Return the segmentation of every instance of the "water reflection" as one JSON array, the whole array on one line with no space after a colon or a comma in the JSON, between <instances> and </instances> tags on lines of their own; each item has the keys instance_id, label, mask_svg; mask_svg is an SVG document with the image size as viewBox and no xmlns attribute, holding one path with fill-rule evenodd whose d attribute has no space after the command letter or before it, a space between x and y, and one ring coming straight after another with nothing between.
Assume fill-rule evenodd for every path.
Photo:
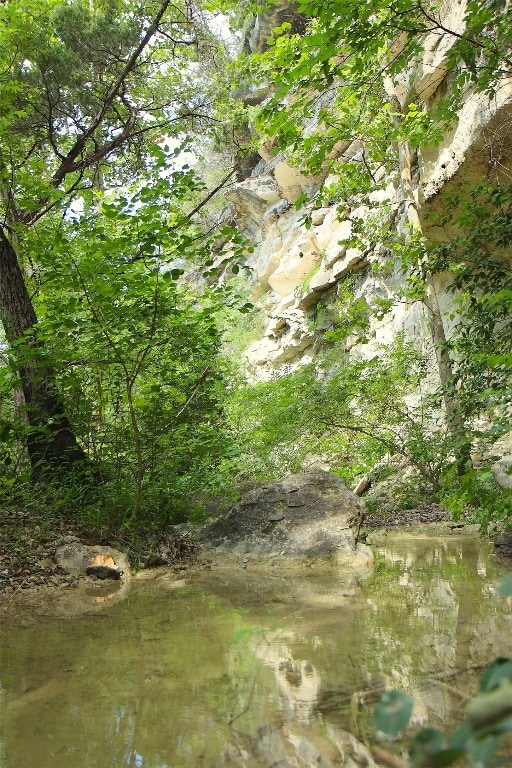
<instances>
[{"instance_id":1,"label":"water reflection","mask_svg":"<svg viewBox=\"0 0 512 768\"><path fill-rule=\"evenodd\" d=\"M347 732L367 732L369 705L385 685L403 689L415 695L415 721L447 721L456 713L471 680L461 672L469 665L478 666L497 654L512 655L511 604L492 597L496 568L485 544L464 537L432 540L394 537L376 547L377 562L374 574L356 588L331 571L318 578L267 576L237 571L205 575L193 588L166 592L140 583L128 600L104 613L75 620L43 621L32 627L5 625L0 629L0 767L5 768L88 768L92 767L185 768L189 766L286 766L343 765L349 754L356 765L365 763L364 748Z\"/></svg>"}]
</instances>

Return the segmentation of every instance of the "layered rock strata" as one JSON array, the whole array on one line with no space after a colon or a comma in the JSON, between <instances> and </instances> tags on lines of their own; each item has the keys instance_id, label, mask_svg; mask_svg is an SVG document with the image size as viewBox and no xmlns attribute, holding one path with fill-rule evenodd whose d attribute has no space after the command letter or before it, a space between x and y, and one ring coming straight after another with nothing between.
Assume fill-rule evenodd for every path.
<instances>
[{"instance_id":1,"label":"layered rock strata","mask_svg":"<svg viewBox=\"0 0 512 768\"><path fill-rule=\"evenodd\" d=\"M370 305L377 299L392 299L397 296L404 279L397 262L381 243L366 249L352 244L355 227L372 230L387 220L399 231L405 227L407 215L397 179L382 179L382 190L371 195L369 200L354 199L346 204L296 210L295 203L304 192L307 196L332 179L310 178L288 163L282 154L274 155L265 147L251 176L234 186L228 195L238 226L257 247L247 266L252 270L252 296L268 315L264 335L246 351L247 373L252 380L269 380L276 372L285 372L313 359L323 329L315 327L314 316L318 304L336 299L341 286L349 279L355 298L363 298ZM425 236L432 239L446 239L451 233L431 225L430 214L442 207L441 192L479 182L486 178L493 180L505 179L511 161L512 133L512 82L504 80L492 102L484 94L467 91L453 126L440 146L419 149L412 172L415 197ZM448 54L464 25L464 3L451 3L444 11L444 23L454 34L433 33L425 38L422 58L392 83L395 96L403 107L412 101L430 106L443 97L450 76ZM421 341L429 349L428 317L422 305L399 302L381 319L371 318L368 344L359 347L356 339L348 339L344 346L358 355L374 355L377 345L391 343L398 333ZM449 335L454 297L446 290L449 276L438 276L434 284ZM336 147L339 165L357 161L361 150L359 140ZM264 43L252 41L252 51Z\"/></svg>"}]
</instances>

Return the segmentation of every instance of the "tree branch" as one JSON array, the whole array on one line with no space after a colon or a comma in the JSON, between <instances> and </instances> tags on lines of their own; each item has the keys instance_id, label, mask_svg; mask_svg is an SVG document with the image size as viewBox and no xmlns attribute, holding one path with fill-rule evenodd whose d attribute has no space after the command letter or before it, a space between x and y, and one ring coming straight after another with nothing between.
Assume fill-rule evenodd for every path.
<instances>
[{"instance_id":1,"label":"tree branch","mask_svg":"<svg viewBox=\"0 0 512 768\"><path fill-rule=\"evenodd\" d=\"M193 210L186 215L189 220L205 206L226 184L232 176L236 174L236 169L232 169L229 173Z\"/></svg>"},{"instance_id":2,"label":"tree branch","mask_svg":"<svg viewBox=\"0 0 512 768\"><path fill-rule=\"evenodd\" d=\"M53 187L58 187L66 176L80 168L87 167L103 157L120 143L126 139L129 133L126 129L134 118L134 109L120 138L106 145L102 149L78 163L77 159L84 150L86 145L102 122L115 99L119 96L127 77L134 68L138 59L153 37L158 32L160 23L170 4L170 0L164 0L143 38L126 63L117 79L108 90L101 108L84 133L79 137L62 162L52 178Z\"/></svg>"},{"instance_id":3,"label":"tree branch","mask_svg":"<svg viewBox=\"0 0 512 768\"><path fill-rule=\"evenodd\" d=\"M198 381L196 386L191 394L185 403L182 407L178 412L174 418L176 420L180 417L191 402L211 372L210 366L207 366L202 373Z\"/></svg>"}]
</instances>

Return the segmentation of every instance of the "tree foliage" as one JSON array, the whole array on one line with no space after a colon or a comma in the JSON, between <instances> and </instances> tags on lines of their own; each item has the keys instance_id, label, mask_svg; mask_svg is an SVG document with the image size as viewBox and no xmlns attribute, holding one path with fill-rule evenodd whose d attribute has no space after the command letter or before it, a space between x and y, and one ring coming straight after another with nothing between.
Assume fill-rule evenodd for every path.
<instances>
[{"instance_id":1,"label":"tree foliage","mask_svg":"<svg viewBox=\"0 0 512 768\"><path fill-rule=\"evenodd\" d=\"M457 383L462 392L464 406L469 417L486 410L495 414L497 432L500 420L506 424L511 396L510 372L512 368L511 276L512 262L512 186L483 183L471 190L469 196L452 195L446 199L445 211L433 222L438 226L456 227L461 234L446 241L432 244L428 249L428 266L433 272L448 273L452 276L448 289L454 298L455 331L449 343L457 360Z\"/></svg>"},{"instance_id":2,"label":"tree foliage","mask_svg":"<svg viewBox=\"0 0 512 768\"><path fill-rule=\"evenodd\" d=\"M298 471L309 455L325 458L338 473L351 484L361 474L366 472L386 454L400 454L418 465L424 489L439 489L439 479L435 475L435 461L431 465L423 444L423 453L415 449L415 442L424 426L421 412L407 405L407 399L424 375L424 361L412 345L399 338L396 344L383 349L369 359L353 360L348 355L326 354L313 365L303 366L296 372L281 376L271 381L239 388L233 393L228 410L242 454L243 466L263 479L277 476L287 471ZM405 420L409 426L406 434L401 428Z\"/></svg>"},{"instance_id":3,"label":"tree foliage","mask_svg":"<svg viewBox=\"0 0 512 768\"><path fill-rule=\"evenodd\" d=\"M3 251L0 266L2 313L7 342L2 369L2 435L4 442L5 488L9 488L24 469L23 443L28 442L32 474L42 476L53 490L94 478L90 512L111 524L138 524L141 514L155 523L175 521L194 508L207 484L218 487L217 468L230 443L222 428L220 342L215 316L220 306L239 301L228 283L215 289L207 287L218 267L235 266L243 241L231 228L209 233L196 216L210 196L187 164L186 136L206 129L211 122L211 93L204 71L223 50L205 25L200 6L193 3L61 0L23 3L10 0L0 5L1 66L0 177ZM86 462L86 472L63 479L62 471ZM11 388L22 387L15 407L11 406ZM218 255L224 245L230 255Z\"/></svg>"},{"instance_id":4,"label":"tree foliage","mask_svg":"<svg viewBox=\"0 0 512 768\"><path fill-rule=\"evenodd\" d=\"M424 727L417 731L410 740L408 765L412 768L431 768L458 764L462 760L475 767L503 765L509 762L510 755L502 756L507 749L506 739L512 730L512 659L499 657L486 667L481 676L479 693L466 704L464 721L449 735L433 727ZM390 690L382 696L375 710L375 727L389 738L395 738L409 723L415 701L402 691Z\"/></svg>"},{"instance_id":5,"label":"tree foliage","mask_svg":"<svg viewBox=\"0 0 512 768\"><path fill-rule=\"evenodd\" d=\"M36 299L38 337L55 370L60 394L78 439L102 477L104 494L110 499L110 525L130 512L132 520L150 515L156 525L179 520L199 502L201 490L213 493L223 481L219 465L233 447L222 422L222 365L218 359L221 338L215 315L227 304L240 305L237 293L230 285L208 288L204 280L195 288L188 287L182 276L198 261L201 265L198 281L217 244L218 233L208 236L187 218L184 208L192 206L198 183L192 171L172 169L177 154L167 155L160 147L155 147L145 180L112 195L92 194L83 199L81 212L61 220L47 218L28 231L22 243L37 256L37 281L41 288ZM11 473L21 432L7 402L3 409L4 437L10 447L5 455ZM6 365L2 368L4 392L8 392L26 350L23 343L10 348Z\"/></svg>"},{"instance_id":6,"label":"tree foliage","mask_svg":"<svg viewBox=\"0 0 512 768\"><path fill-rule=\"evenodd\" d=\"M511 21L501 1L483 7L477 2L466 3L463 24L456 17L445 23L441 12L434 3L400 0L389 3L373 0L362 5L354 0L332 0L326 3L304 0L297 4L297 12L303 14L308 23L305 34L290 34L290 24L275 28L266 52L241 59L241 70L251 82L270 85L273 94L261 111L256 125L289 155L295 154L310 172L325 171L326 163L342 155L342 143L359 138L370 164L387 162L390 141L408 140L413 147L440 141L443 129L455 116L461 94L467 84L492 96L500 86L501 77L507 76L511 62L510 51ZM414 75L427 35L448 38L444 73L450 76L448 98L427 106L427 94L414 93ZM383 86L384 77L401 79L408 91L404 102L409 107L398 124L393 120L395 108ZM313 116L319 126L315 131L307 121ZM360 162L360 168L371 176L370 169ZM261 10L271 7L272 3L256 5Z\"/></svg>"}]
</instances>

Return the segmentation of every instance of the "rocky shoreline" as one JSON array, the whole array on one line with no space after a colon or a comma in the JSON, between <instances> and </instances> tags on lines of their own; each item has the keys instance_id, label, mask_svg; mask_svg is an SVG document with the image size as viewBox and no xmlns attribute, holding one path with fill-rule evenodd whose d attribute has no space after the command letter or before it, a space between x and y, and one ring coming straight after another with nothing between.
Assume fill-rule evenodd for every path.
<instances>
[{"instance_id":1,"label":"rocky shoreline","mask_svg":"<svg viewBox=\"0 0 512 768\"><path fill-rule=\"evenodd\" d=\"M375 512L365 514L363 525L365 529L377 529L396 526L408 526L412 525L436 523L448 520L449 514L447 510L438 504L432 503L433 504L424 505L417 508L404 510L397 510L389 513Z\"/></svg>"},{"instance_id":2,"label":"rocky shoreline","mask_svg":"<svg viewBox=\"0 0 512 768\"><path fill-rule=\"evenodd\" d=\"M56 553L63 546L78 543L85 545L105 545L129 550L129 545L121 540L100 539L74 526L71 521L61 522L34 519L33 513L10 507L0 509L0 608L4 599L16 593L50 587L60 590L71 589L85 582L96 583L96 576L70 572L58 564ZM197 547L190 536L166 533L157 542L153 539L142 545L137 554L137 562L133 563L135 569L148 566L163 565L180 569L194 557Z\"/></svg>"},{"instance_id":3,"label":"rocky shoreline","mask_svg":"<svg viewBox=\"0 0 512 768\"><path fill-rule=\"evenodd\" d=\"M57 550L67 545L79 543L86 545L101 544L123 549L123 541L93 540L91 536L73 527L70 522L54 524L46 520L34 520L33 514L18 509L4 508L0 510L0 605L11 596L27 591L36 591L48 587L58 591L73 589L85 583L98 584L98 579L93 575L71 573L60 565L56 556ZM140 552L136 563L131 562L134 570L162 565L180 572L193 564L203 542L197 542L189 526L186 532L181 529L168 532L157 541L153 540L147 543L144 559L140 561ZM402 527L427 527L438 524L447 529L465 527L463 523L449 523L447 511L438 505L430 504L416 509L400 510L389 514L365 513L359 540L365 541L366 535L375 530ZM511 557L512 551L502 551L497 546L496 553Z\"/></svg>"},{"instance_id":4,"label":"rocky shoreline","mask_svg":"<svg viewBox=\"0 0 512 768\"><path fill-rule=\"evenodd\" d=\"M35 523L29 514L19 510L1 509L0 517L0 603L2 594L8 595L18 591L35 589L48 586L60 589L72 588L87 579L93 581L95 577L71 574L58 565L55 555L57 549L67 544L80 541L85 544L94 543L88 538L68 524L59 528L53 528L47 524ZM149 555L144 565L151 566L165 565L180 570L194 558L197 548L191 538L181 534L181 547L176 547L176 539L169 535L167 542L162 541L157 551ZM403 511L388 517L373 514L365 517L364 526L372 529L390 526L437 522L445 518L446 512L440 509L422 508L417 510Z\"/></svg>"}]
</instances>

